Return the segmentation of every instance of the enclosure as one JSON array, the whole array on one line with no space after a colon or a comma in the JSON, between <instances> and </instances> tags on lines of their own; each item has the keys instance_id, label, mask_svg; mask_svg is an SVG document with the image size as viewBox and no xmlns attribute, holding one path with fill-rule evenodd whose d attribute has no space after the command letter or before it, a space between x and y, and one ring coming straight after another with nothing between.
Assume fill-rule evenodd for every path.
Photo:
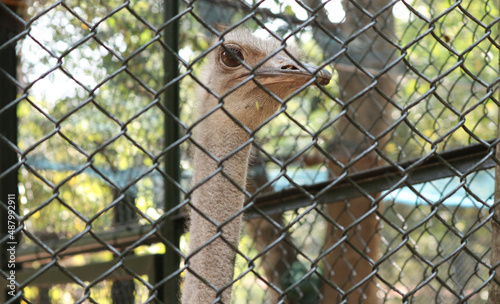
<instances>
[{"instance_id":1,"label":"enclosure","mask_svg":"<svg viewBox=\"0 0 500 304\"><path fill-rule=\"evenodd\" d=\"M232 289L232 303L500 303L500 225L499 182L495 169L500 165L498 129L500 45L500 2L496 0L393 0L287 0L231 0L67 1L1 0L0 5L0 131L1 303L179 303L192 256L187 221L188 210L194 206L193 194L210 179L192 183L194 149L208 150L192 135L212 113L199 113L199 88L222 77L214 71L202 76L210 53L234 31L244 28L279 43L281 50L295 44L302 52L302 60L317 67L306 84L284 98L271 96L281 107L266 120L251 130L239 123L250 139L224 159L211 156L218 164L218 175L227 160L249 145L252 150L246 186L238 187L245 204L233 218L243 215L244 221L237 248L233 280L226 288ZM254 68L248 68L248 77L237 86L253 83L262 88ZM324 68L333 75L329 84L320 84L319 73ZM225 95L217 96L217 108L226 111ZM219 232L230 227L212 220ZM260 63L271 60L276 51Z\"/></svg>"}]
</instances>

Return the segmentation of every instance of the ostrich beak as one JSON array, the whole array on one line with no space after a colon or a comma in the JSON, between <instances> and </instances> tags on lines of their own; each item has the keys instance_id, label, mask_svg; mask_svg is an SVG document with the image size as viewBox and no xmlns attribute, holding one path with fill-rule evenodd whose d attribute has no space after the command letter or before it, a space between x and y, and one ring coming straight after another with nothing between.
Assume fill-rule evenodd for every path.
<instances>
[{"instance_id":1,"label":"ostrich beak","mask_svg":"<svg viewBox=\"0 0 500 304\"><path fill-rule=\"evenodd\" d=\"M317 66L301 62L294 61L288 58L280 56L276 56L272 58L264 65L255 71L256 79L264 85L280 83L305 83L315 76L320 85L327 85L330 81L332 77L331 73L325 69L317 67Z\"/></svg>"},{"instance_id":2,"label":"ostrich beak","mask_svg":"<svg viewBox=\"0 0 500 304\"><path fill-rule=\"evenodd\" d=\"M314 65L309 64L301 62L301 65L307 70L305 74L309 73L309 75L316 75L318 82L322 85L328 85L332 77L332 74L324 68L320 68Z\"/></svg>"}]
</instances>

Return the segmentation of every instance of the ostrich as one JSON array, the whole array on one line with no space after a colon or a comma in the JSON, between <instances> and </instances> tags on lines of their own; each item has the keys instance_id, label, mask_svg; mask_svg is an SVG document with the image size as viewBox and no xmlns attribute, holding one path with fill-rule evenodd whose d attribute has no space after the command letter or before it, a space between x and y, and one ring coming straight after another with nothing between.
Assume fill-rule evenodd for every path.
<instances>
[{"instance_id":1,"label":"ostrich","mask_svg":"<svg viewBox=\"0 0 500 304\"><path fill-rule=\"evenodd\" d=\"M214 41L202 74L205 78L199 80L203 84L198 91L200 119L194 128L193 142L194 146L193 160L194 168L189 227L190 237L189 253L186 259L187 270L181 300L183 304L230 303L235 257L235 251L238 246L242 221L241 211L245 200L245 188L253 131L273 115L283 105L281 100L314 78L322 85L328 84L332 75L326 70L294 60L298 57L298 50L289 47L276 53L284 45L281 41L273 38L265 39L258 38L247 29L235 29Z\"/></svg>"}]
</instances>

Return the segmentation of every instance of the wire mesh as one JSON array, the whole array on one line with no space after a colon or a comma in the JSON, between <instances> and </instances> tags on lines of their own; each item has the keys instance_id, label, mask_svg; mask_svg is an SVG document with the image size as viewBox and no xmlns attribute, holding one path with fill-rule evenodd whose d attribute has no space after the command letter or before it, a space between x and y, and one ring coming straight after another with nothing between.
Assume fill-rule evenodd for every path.
<instances>
[{"instance_id":1,"label":"wire mesh","mask_svg":"<svg viewBox=\"0 0 500 304\"><path fill-rule=\"evenodd\" d=\"M1 215L18 223L13 230L2 226L2 296L5 303L177 303L185 286L184 279L194 266L186 220L187 210L194 210L218 229L214 239L224 239L235 255L231 303L487 303L500 283L497 275L500 255L492 244L498 236L498 203L494 196L497 135L500 41L499 3L491 0L469 1L310 0L298 1L237 1L215 0L181 1L91 1L1 1L2 29L0 56L14 50L19 60L16 77L2 62L0 78L17 91L15 98L1 96L0 120L8 121L15 110L17 140L11 139L3 127L0 138L3 150L15 154L15 160L0 168L0 183L6 183L14 173L19 180L18 186L1 193ZM269 37L281 47L297 45L306 61L332 73L331 83L320 85L317 69L307 84L285 98L275 98L281 107L260 125L250 130L227 109L227 93L220 94L208 84L220 75L203 75L203 68L227 37L240 28L247 28L260 37ZM220 224L205 214L195 201L196 191L211 183L209 178L193 183L193 155L200 150L219 164L211 177L224 176L244 199L245 206ZM214 156L210 147L193 136L216 111L224 111L240 129L247 130L250 138L225 158ZM250 146L252 155L246 184L239 184L223 166ZM244 217L241 236L234 247L223 233L240 214ZM268 94L276 95L257 79L251 65L247 78L234 85L232 92L253 83ZM208 114L199 112L199 91L214 95L218 102ZM12 284L8 252L10 235L16 236L15 275ZM17 193L15 213L9 212L7 193ZM280 53L273 52L257 65L263 65ZM225 292L216 285L212 285L219 297ZM198 275L203 284L216 284ZM210 247L208 240L199 250Z\"/></svg>"}]
</instances>

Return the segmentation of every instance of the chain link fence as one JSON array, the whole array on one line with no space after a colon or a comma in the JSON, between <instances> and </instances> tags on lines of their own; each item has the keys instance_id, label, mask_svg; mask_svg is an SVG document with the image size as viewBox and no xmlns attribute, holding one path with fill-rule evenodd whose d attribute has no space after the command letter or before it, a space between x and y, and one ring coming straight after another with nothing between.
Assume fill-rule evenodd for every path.
<instances>
[{"instance_id":1,"label":"chain link fence","mask_svg":"<svg viewBox=\"0 0 500 304\"><path fill-rule=\"evenodd\" d=\"M495 196L498 136L500 25L498 0L428 1L351 0L257 1L200 0L196 1L78 1L38 1L4 0L0 2L0 131L1 303L179 303L187 274L194 270L196 252L189 249L188 210L203 213L196 203L196 193L210 186L211 177L225 176L244 200L244 206L222 223L200 214L217 229L212 240L203 242L198 252L222 239L234 254L234 279L222 287L198 274L198 278L219 296L232 289L231 303L498 303L500 299L500 207ZM253 83L281 105L259 126L249 129L240 121L233 123L250 137L223 158L212 155L211 145L193 136L215 112L231 115L227 94L213 91L209 84L224 78L214 70L203 69L229 36L244 27L282 47L297 45L307 63L317 66L306 84L281 99L259 82L254 65L264 65L281 54L275 51L250 67L246 76L230 92ZM239 186L229 171L231 158L252 147L246 185ZM193 183L194 155L201 151L218 165L208 178ZM244 218L236 247L225 238L232 219ZM207 90L218 101L210 112L200 112L199 91ZM333 74L329 84L319 83L321 67ZM229 194L215 187L212 191L222 197Z\"/></svg>"}]
</instances>

